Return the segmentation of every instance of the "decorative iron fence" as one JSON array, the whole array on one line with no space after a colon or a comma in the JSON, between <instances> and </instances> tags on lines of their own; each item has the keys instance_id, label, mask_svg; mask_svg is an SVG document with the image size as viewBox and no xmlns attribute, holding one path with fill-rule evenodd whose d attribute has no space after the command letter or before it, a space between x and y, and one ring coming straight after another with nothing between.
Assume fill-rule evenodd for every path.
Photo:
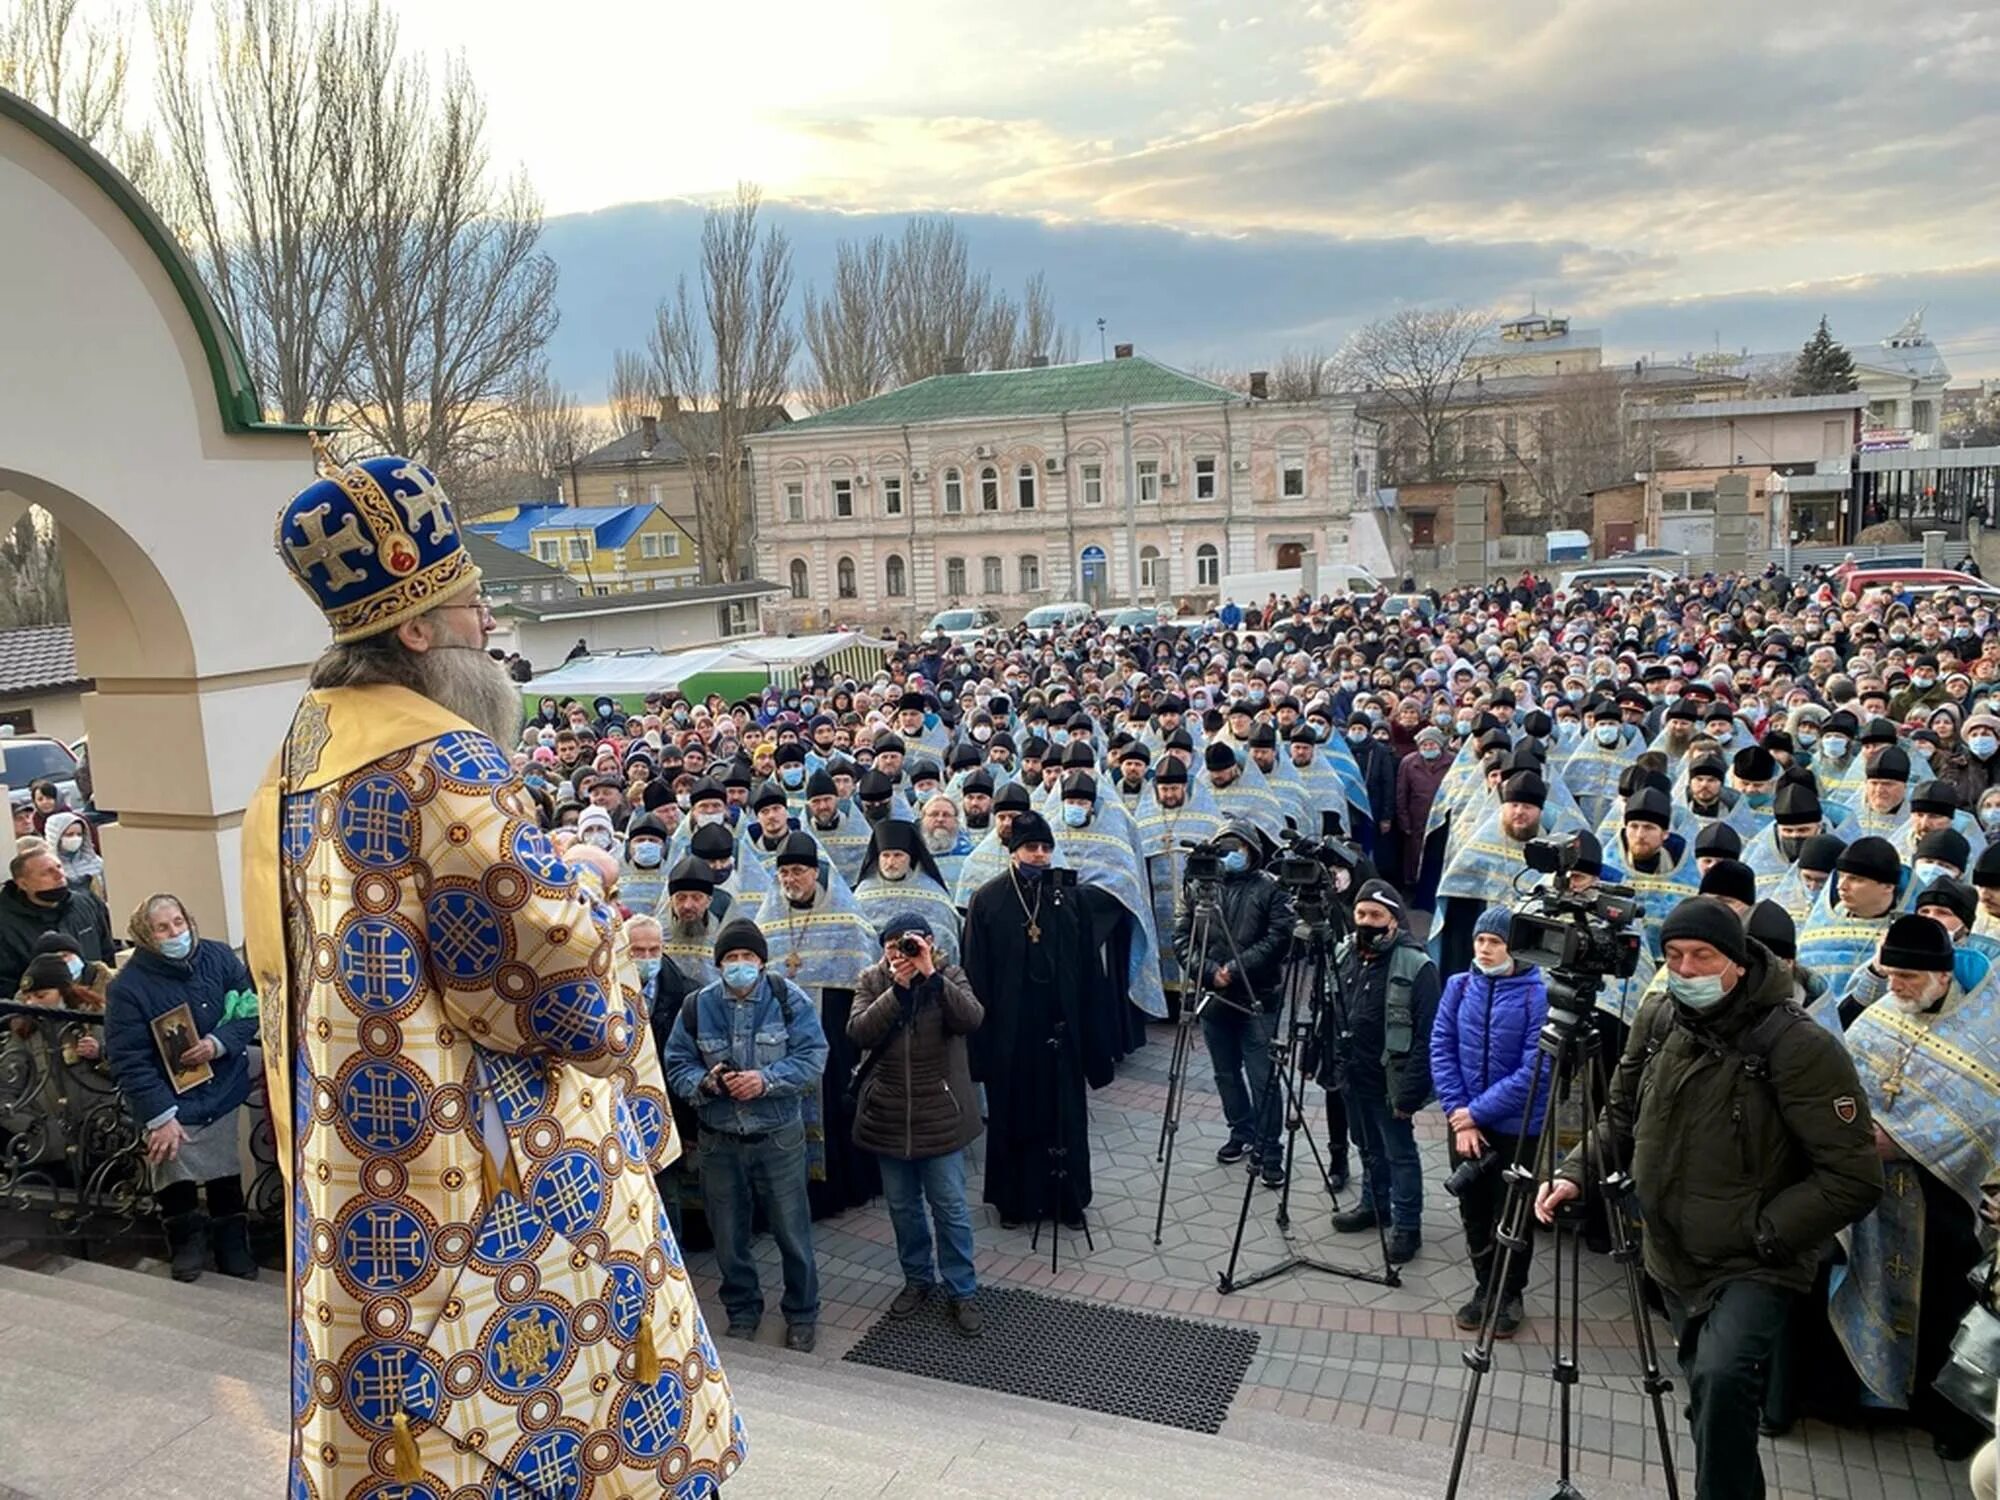
<instances>
[{"instance_id":1,"label":"decorative iron fence","mask_svg":"<svg viewBox=\"0 0 2000 1500\"><path fill-rule=\"evenodd\" d=\"M0 1237L86 1250L93 1245L160 1244L162 1235L142 1128L131 1116L104 1054L103 1017L95 1013L0 1002ZM266 1107L261 1060L252 1058L252 1094L238 1116L248 1206L267 1245L281 1229L284 1193Z\"/></svg>"}]
</instances>

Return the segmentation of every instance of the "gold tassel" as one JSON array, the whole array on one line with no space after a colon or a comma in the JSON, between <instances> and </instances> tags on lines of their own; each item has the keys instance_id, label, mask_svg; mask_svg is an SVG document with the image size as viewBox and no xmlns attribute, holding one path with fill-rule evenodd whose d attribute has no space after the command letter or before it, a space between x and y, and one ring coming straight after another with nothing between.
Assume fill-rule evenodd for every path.
<instances>
[{"instance_id":1,"label":"gold tassel","mask_svg":"<svg viewBox=\"0 0 2000 1500\"><path fill-rule=\"evenodd\" d=\"M502 1187L502 1182L489 1154L482 1147L480 1151L482 1184L485 1198L490 1203L496 1199Z\"/></svg>"},{"instance_id":2,"label":"gold tassel","mask_svg":"<svg viewBox=\"0 0 2000 1500\"><path fill-rule=\"evenodd\" d=\"M657 1384L661 1376L661 1363L650 1327L650 1308L647 1315L642 1318L635 1343L638 1383L649 1387Z\"/></svg>"},{"instance_id":3,"label":"gold tassel","mask_svg":"<svg viewBox=\"0 0 2000 1500\"><path fill-rule=\"evenodd\" d=\"M524 1188L510 1148L504 1162L501 1181L503 1187L518 1199L525 1199Z\"/></svg>"},{"instance_id":4,"label":"gold tassel","mask_svg":"<svg viewBox=\"0 0 2000 1500\"><path fill-rule=\"evenodd\" d=\"M409 1483L419 1481L425 1476L416 1438L411 1429L409 1415L399 1410L393 1417L394 1463L392 1477L399 1482Z\"/></svg>"}]
</instances>

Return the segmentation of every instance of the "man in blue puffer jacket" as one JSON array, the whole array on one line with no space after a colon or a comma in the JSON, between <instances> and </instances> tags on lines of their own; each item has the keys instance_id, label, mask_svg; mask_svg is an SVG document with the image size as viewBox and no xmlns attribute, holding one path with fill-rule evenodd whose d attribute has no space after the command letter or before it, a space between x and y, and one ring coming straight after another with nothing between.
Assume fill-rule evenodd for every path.
<instances>
[{"instance_id":1,"label":"man in blue puffer jacket","mask_svg":"<svg viewBox=\"0 0 2000 1500\"><path fill-rule=\"evenodd\" d=\"M251 1280L257 1271L248 1243L236 1113L250 1092L249 1048L258 1040L253 979L232 948L223 943L199 938L178 897L162 894L147 898L134 914L128 931L136 950L108 985L105 1036L109 1062L133 1118L145 1133L152 1180L168 1234L175 1280L195 1280L208 1263L211 1242L218 1271ZM166 1017L186 1004L192 1027ZM178 1073L170 1073L166 1054L170 1049L178 1059ZM198 1191L206 1197L207 1214L202 1214Z\"/></svg>"},{"instance_id":2,"label":"man in blue puffer jacket","mask_svg":"<svg viewBox=\"0 0 2000 1500\"><path fill-rule=\"evenodd\" d=\"M1496 1229L1505 1194L1503 1169L1527 1137L1526 1159L1532 1163L1546 1112L1549 1082L1546 1072L1530 1108L1528 1095L1539 1035L1547 1016L1547 985L1540 970L1513 960L1506 945L1511 913L1496 906L1483 912L1474 927L1473 968L1450 978L1445 985L1430 1038L1431 1067L1438 1100L1450 1129L1452 1166L1477 1160L1485 1165L1458 1193L1460 1215L1478 1284L1471 1299L1456 1312L1457 1326L1470 1332L1481 1327L1498 1252ZM1495 1314L1495 1336L1511 1339L1522 1321L1522 1296L1531 1263L1531 1238L1511 1261Z\"/></svg>"}]
</instances>

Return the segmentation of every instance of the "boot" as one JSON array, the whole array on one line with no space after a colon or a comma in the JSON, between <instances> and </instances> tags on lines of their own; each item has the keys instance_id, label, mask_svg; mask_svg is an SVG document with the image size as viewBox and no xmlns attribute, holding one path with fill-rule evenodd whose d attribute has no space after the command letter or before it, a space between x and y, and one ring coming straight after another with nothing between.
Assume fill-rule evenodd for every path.
<instances>
[{"instance_id":1,"label":"boot","mask_svg":"<svg viewBox=\"0 0 2000 1500\"><path fill-rule=\"evenodd\" d=\"M225 1275L247 1280L255 1280L259 1271L249 1246L246 1215L240 1213L214 1218L210 1223L209 1234L217 1271Z\"/></svg>"},{"instance_id":2,"label":"boot","mask_svg":"<svg viewBox=\"0 0 2000 1500\"><path fill-rule=\"evenodd\" d=\"M208 1219L206 1214L198 1210L191 1211L166 1218L165 1225L170 1250L172 1279L182 1282L191 1282L198 1279L208 1264L209 1249L207 1229Z\"/></svg>"},{"instance_id":3,"label":"boot","mask_svg":"<svg viewBox=\"0 0 2000 1500\"><path fill-rule=\"evenodd\" d=\"M1327 1169L1327 1185L1330 1192L1337 1193L1345 1189L1349 1180L1349 1165L1347 1153L1343 1150L1330 1152Z\"/></svg>"}]
</instances>

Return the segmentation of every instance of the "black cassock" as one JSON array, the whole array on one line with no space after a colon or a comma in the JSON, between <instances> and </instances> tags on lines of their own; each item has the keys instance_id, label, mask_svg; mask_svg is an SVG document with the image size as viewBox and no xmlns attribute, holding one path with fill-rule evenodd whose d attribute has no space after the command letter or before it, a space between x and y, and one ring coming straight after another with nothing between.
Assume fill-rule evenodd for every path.
<instances>
[{"instance_id":1,"label":"black cassock","mask_svg":"<svg viewBox=\"0 0 2000 1500\"><path fill-rule=\"evenodd\" d=\"M988 1118L984 1201L995 1205L1004 1221L1019 1223L1048 1217L1076 1223L1091 1200L1086 1087L1101 1088L1112 1080L1110 985L1080 890L1016 882L1011 870L982 885L968 905L962 949L964 970L987 1015L971 1042L974 1076L986 1086ZM1051 1202L1052 1149L1062 1149L1067 1188L1060 1203Z\"/></svg>"}]
</instances>

